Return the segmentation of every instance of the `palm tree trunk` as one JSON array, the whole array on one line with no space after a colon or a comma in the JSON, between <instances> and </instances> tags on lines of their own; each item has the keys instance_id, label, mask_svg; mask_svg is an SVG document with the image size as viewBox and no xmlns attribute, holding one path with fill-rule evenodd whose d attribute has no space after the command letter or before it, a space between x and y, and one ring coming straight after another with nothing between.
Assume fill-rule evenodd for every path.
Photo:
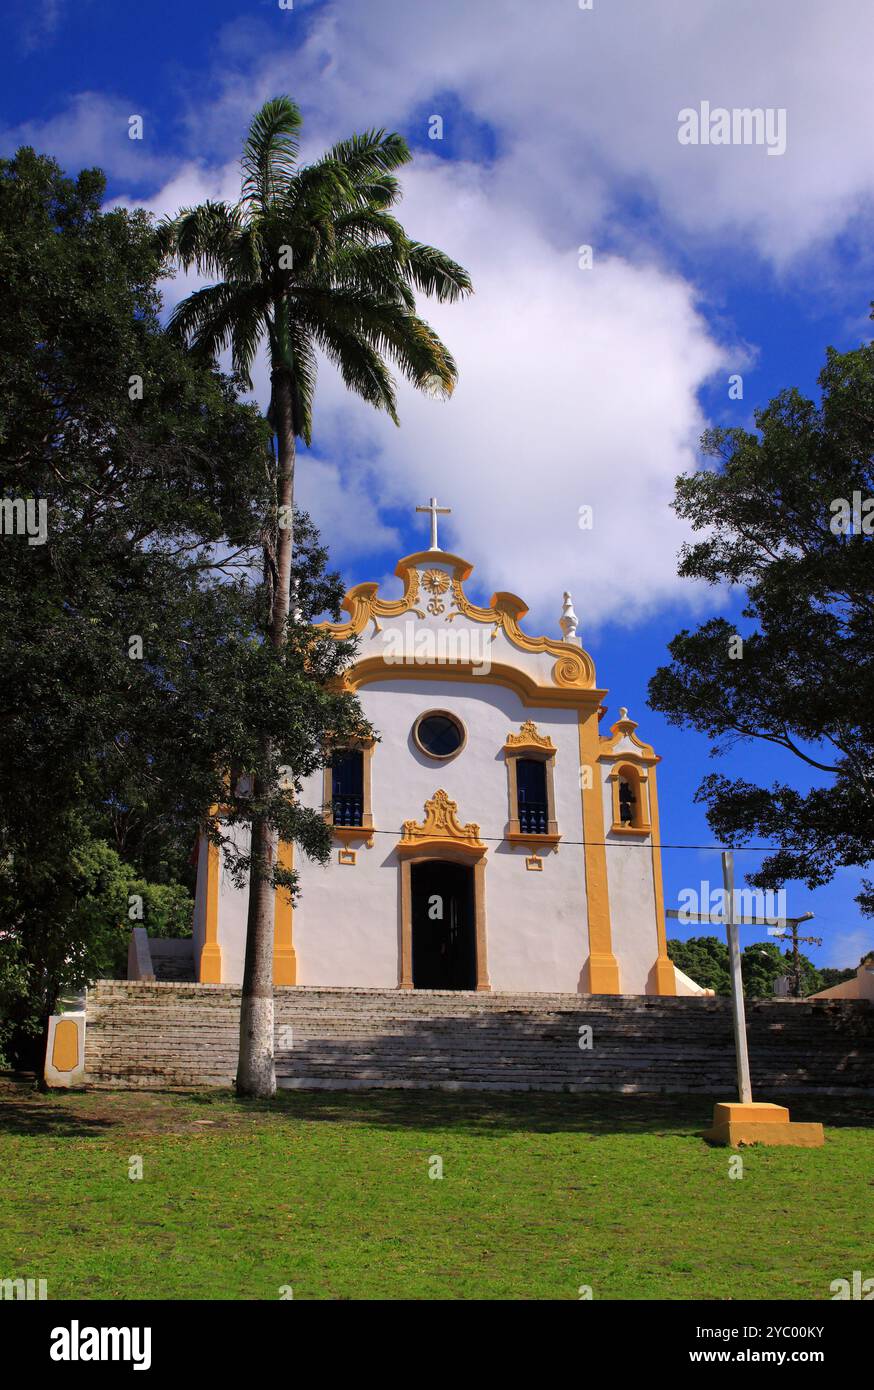
<instances>
[{"instance_id":1,"label":"palm tree trunk","mask_svg":"<svg viewBox=\"0 0 874 1390\"><path fill-rule=\"evenodd\" d=\"M280 521L277 544L277 565L278 575L271 618L271 636L274 646L281 648L285 641L285 630L290 608L290 582L293 546L293 516L296 445L294 428L291 375L287 368L274 370L272 377L274 412L274 425L277 437L279 470L279 502Z\"/></svg>"},{"instance_id":2,"label":"palm tree trunk","mask_svg":"<svg viewBox=\"0 0 874 1390\"><path fill-rule=\"evenodd\" d=\"M263 816L254 816L251 825L250 873L246 947L240 1018L240 1042L236 1085L237 1095L267 1097L275 1094L273 961L274 945L274 894L272 874L277 852L277 836ZM290 603L290 581L293 544L293 515L295 444L290 373L284 368L272 372L274 425L277 436L279 462L277 575L269 624L269 638L279 650L284 646ZM257 779L252 793L256 800L265 792L265 786ZM267 748L265 761L269 762L271 750Z\"/></svg>"}]
</instances>

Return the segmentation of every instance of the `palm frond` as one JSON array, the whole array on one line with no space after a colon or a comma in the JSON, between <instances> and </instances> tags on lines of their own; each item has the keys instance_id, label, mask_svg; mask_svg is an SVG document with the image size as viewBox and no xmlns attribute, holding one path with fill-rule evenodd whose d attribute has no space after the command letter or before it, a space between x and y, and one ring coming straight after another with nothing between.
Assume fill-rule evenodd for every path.
<instances>
[{"instance_id":1,"label":"palm frond","mask_svg":"<svg viewBox=\"0 0 874 1390\"><path fill-rule=\"evenodd\" d=\"M338 142L328 150L320 163L334 163L343 167L354 181L364 183L383 174L388 174L412 160L412 155L407 142L397 133L387 133L381 129L357 134L345 140Z\"/></svg>"},{"instance_id":2,"label":"palm frond","mask_svg":"<svg viewBox=\"0 0 874 1390\"><path fill-rule=\"evenodd\" d=\"M398 220L384 211L368 205L337 217L335 224L335 233L338 244L355 243L367 245L382 241L387 242L394 250L396 255L403 256L407 254L410 243L402 225Z\"/></svg>"},{"instance_id":3,"label":"palm frond","mask_svg":"<svg viewBox=\"0 0 874 1390\"><path fill-rule=\"evenodd\" d=\"M415 310L415 296L404 275L399 273L398 257L391 246L383 243L375 245L348 245L337 250L332 263L332 281L335 287L360 289L372 292L387 302L392 301L411 311Z\"/></svg>"},{"instance_id":4,"label":"palm frond","mask_svg":"<svg viewBox=\"0 0 874 1390\"><path fill-rule=\"evenodd\" d=\"M197 207L184 209L174 218L166 218L158 226L156 235L161 253L177 261L186 271L194 265L199 273L217 276L223 274L236 242L244 228L239 208L223 203L208 200Z\"/></svg>"},{"instance_id":5,"label":"palm frond","mask_svg":"<svg viewBox=\"0 0 874 1390\"><path fill-rule=\"evenodd\" d=\"M316 338L327 324L347 334L360 336L383 357L389 356L408 380L427 393L444 397L451 395L457 378L457 368L453 358L434 330L416 315L402 306L366 291L325 287L294 287L294 313Z\"/></svg>"},{"instance_id":6,"label":"palm frond","mask_svg":"<svg viewBox=\"0 0 874 1390\"><path fill-rule=\"evenodd\" d=\"M253 119L244 146L242 165L244 176L242 191L243 201L265 209L282 193L295 172L299 150L298 134L302 125L302 118L299 108L288 96L282 96L265 102Z\"/></svg>"},{"instance_id":7,"label":"palm frond","mask_svg":"<svg viewBox=\"0 0 874 1390\"><path fill-rule=\"evenodd\" d=\"M415 288L425 294L435 296L439 302L453 302L474 291L468 272L439 249L421 243L411 242L408 247L407 266L410 279Z\"/></svg>"},{"instance_id":8,"label":"palm frond","mask_svg":"<svg viewBox=\"0 0 874 1390\"><path fill-rule=\"evenodd\" d=\"M289 335L290 358L289 363L292 373L292 400L294 432L309 446L312 441L312 414L317 375L317 361L311 336L303 324L292 322Z\"/></svg>"},{"instance_id":9,"label":"palm frond","mask_svg":"<svg viewBox=\"0 0 874 1390\"><path fill-rule=\"evenodd\" d=\"M379 351L361 334L343 327L337 322L322 320L313 326L312 335L316 343L337 368L345 386L375 408L385 410L395 424L399 424L393 380Z\"/></svg>"},{"instance_id":10,"label":"palm frond","mask_svg":"<svg viewBox=\"0 0 874 1390\"><path fill-rule=\"evenodd\" d=\"M260 339L268 322L267 315L268 307L264 288L244 282L227 281L196 290L175 307L168 323L168 331L189 346L196 355L215 361L221 353L230 348L234 369L251 389L251 369Z\"/></svg>"}]
</instances>

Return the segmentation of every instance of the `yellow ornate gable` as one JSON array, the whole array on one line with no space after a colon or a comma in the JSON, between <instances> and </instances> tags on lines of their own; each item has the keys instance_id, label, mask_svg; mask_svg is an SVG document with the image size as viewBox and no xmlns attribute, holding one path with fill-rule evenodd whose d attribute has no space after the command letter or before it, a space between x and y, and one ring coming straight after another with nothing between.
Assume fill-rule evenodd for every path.
<instances>
[{"instance_id":1,"label":"yellow ornate gable","mask_svg":"<svg viewBox=\"0 0 874 1390\"><path fill-rule=\"evenodd\" d=\"M457 803L451 800L445 790L439 789L424 805L425 818L421 823L414 820L406 820L403 825L401 839L397 847L399 852L432 847L438 848L450 845L478 857L486 852L487 845L479 839L480 826L475 823L462 824L459 819Z\"/></svg>"},{"instance_id":2,"label":"yellow ornate gable","mask_svg":"<svg viewBox=\"0 0 874 1390\"><path fill-rule=\"evenodd\" d=\"M420 621L428 614L450 624L460 616L474 622L490 625L495 635L501 630L512 645L522 652L550 654L556 658L551 671L551 685L540 685L529 677L521 682L532 689L526 693L535 696L549 689L563 692L561 702L575 702L578 694L587 705L607 692L595 691L595 666L589 654L575 643L543 636L533 637L521 631L520 624L529 608L517 595L502 591L493 594L488 608L470 602L463 589L473 567L460 557L444 552L422 551L400 559L394 572L404 581L404 594L399 600L380 599L376 583L361 583L347 591L342 605L350 620L343 623L324 622L317 626L341 641L360 635L371 622L375 634L382 630L380 618L395 618L411 612ZM357 687L357 673L373 679L380 663L371 658L365 658L350 670L349 688ZM430 662L415 668L430 673ZM502 674L498 663L493 669Z\"/></svg>"}]
</instances>

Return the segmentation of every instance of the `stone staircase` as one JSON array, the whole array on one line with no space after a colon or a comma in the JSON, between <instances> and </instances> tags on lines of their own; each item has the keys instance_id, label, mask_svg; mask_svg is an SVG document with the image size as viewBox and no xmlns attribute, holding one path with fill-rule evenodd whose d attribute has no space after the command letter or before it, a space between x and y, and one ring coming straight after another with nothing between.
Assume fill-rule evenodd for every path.
<instances>
[{"instance_id":1,"label":"stone staircase","mask_svg":"<svg viewBox=\"0 0 874 1390\"><path fill-rule=\"evenodd\" d=\"M348 1089L375 1087L495 1090L734 1093L736 1087L730 1004L722 999L471 993L294 987L276 990L277 1081L283 1088ZM232 986L153 982L101 981L88 993L85 1053L87 1085L152 1088L231 1085L236 1071L240 990ZM746 1006L754 1093L800 1092L874 1095L874 1009L864 1001L766 1001ZM579 1048L581 1026L592 1027L592 1049Z\"/></svg>"}]
</instances>

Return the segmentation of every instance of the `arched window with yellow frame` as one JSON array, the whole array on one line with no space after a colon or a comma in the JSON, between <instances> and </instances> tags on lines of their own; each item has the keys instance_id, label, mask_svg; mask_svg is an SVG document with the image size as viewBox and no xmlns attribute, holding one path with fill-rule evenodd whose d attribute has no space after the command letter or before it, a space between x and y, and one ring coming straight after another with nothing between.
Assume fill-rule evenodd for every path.
<instances>
[{"instance_id":1,"label":"arched window with yellow frame","mask_svg":"<svg viewBox=\"0 0 874 1390\"><path fill-rule=\"evenodd\" d=\"M557 822L554 782L555 746L549 736L540 734L533 721L525 721L517 733L508 733L504 748L508 777L508 823L504 837L512 843L557 847L561 838Z\"/></svg>"}]
</instances>

